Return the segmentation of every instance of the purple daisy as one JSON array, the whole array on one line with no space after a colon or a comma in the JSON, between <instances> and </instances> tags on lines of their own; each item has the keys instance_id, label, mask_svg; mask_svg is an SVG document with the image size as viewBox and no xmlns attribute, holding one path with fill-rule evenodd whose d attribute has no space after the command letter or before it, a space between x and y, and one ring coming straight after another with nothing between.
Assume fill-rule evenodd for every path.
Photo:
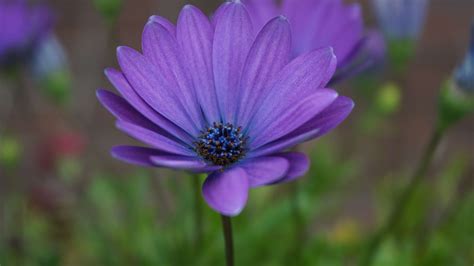
<instances>
[{"instance_id":1,"label":"purple daisy","mask_svg":"<svg viewBox=\"0 0 474 266\"><path fill-rule=\"evenodd\" d=\"M332 47L338 60L337 71L331 82L332 83L349 78L374 65L383 59L385 51L385 42L378 32L364 30L361 8L359 4L346 5L340 0L282 0L280 5L276 0L245 0L254 23L257 29L261 29L269 19L281 14L289 19L293 35L292 49L291 56L295 57L318 48Z\"/></svg>"},{"instance_id":2,"label":"purple daisy","mask_svg":"<svg viewBox=\"0 0 474 266\"><path fill-rule=\"evenodd\" d=\"M49 33L52 25L52 14L49 9L44 6L29 6L25 1L19 0L0 0L0 66L8 66L24 60L28 59L32 52L42 39L45 36Z\"/></svg>"},{"instance_id":3,"label":"purple daisy","mask_svg":"<svg viewBox=\"0 0 474 266\"><path fill-rule=\"evenodd\" d=\"M282 16L273 19L256 35L248 12L243 4L238 1L223 4L216 13L212 23L200 10L190 5L185 6L181 12L176 26L160 16L153 16L145 26L142 39L142 54L129 47L119 47L116 53L121 70L106 69L106 75L122 96L100 89L97 94L100 101L117 119L117 128L150 147L120 146L112 148L112 155L117 159L137 165L181 169L209 174L202 187L203 196L209 206L223 215L232 216L239 214L246 204L250 188L291 181L305 174L309 167L309 159L302 153L284 151L297 144L324 135L344 120L351 111L354 105L351 99L338 95L335 91L325 87L336 70L336 58L331 48L325 48L305 53L291 61L291 36L289 22Z\"/></svg>"}]
</instances>

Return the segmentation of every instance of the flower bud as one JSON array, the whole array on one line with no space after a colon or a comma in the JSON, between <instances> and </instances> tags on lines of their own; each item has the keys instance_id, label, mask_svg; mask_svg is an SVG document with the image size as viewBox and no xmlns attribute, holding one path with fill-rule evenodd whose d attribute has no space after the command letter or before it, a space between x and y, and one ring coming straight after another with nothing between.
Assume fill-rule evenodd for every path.
<instances>
[{"instance_id":1,"label":"flower bud","mask_svg":"<svg viewBox=\"0 0 474 266\"><path fill-rule=\"evenodd\" d=\"M392 83L388 83L379 89L376 99L376 107L379 112L383 114L391 114L395 112L399 109L401 98L400 88L396 84Z\"/></svg>"}]
</instances>

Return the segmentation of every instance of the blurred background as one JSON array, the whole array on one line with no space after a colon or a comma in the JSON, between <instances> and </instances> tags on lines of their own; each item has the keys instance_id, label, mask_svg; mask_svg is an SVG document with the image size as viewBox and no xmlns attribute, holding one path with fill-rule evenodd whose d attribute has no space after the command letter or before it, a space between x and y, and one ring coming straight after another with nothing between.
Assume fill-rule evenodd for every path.
<instances>
[{"instance_id":1,"label":"blurred background","mask_svg":"<svg viewBox=\"0 0 474 266\"><path fill-rule=\"evenodd\" d=\"M123 44L139 50L142 30L149 16L159 14L175 22L180 9L186 3L193 4L210 14L222 1L190 1L124 0L120 9L101 9L101 1L85 0L76 1L52 0L47 2L55 15L54 33L60 49L53 45L52 52L63 49L61 75L51 81L38 82L32 70L23 70L18 82L3 74L0 79L0 265L224 265L219 216L200 201L196 201L196 182L201 182L203 177L189 178L185 173L159 169L145 169L115 161L108 152L113 145L134 142L115 128L113 118L95 99L96 88L113 89L103 74L103 68L116 65L115 48ZM470 26L474 18L474 0L432 0L429 4L425 26L412 52L400 71L388 62L371 72L337 85L334 89L355 99L356 107L350 117L331 134L301 147L313 158L310 172L294 184L252 190L248 208L234 220L236 265L356 265L368 242L383 222L417 163L435 125L439 90L463 59L468 47ZM451 127L442 141L427 175L411 201L395 232L385 239L375 255L375 265L474 265L474 115ZM369 1L360 1L368 29L378 27Z\"/></svg>"}]
</instances>

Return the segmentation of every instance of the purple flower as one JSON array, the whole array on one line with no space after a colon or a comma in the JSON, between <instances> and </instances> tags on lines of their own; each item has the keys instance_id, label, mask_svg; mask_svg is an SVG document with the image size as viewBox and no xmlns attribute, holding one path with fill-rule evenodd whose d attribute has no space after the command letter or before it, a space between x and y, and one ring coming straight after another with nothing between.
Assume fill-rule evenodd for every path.
<instances>
[{"instance_id":1,"label":"purple flower","mask_svg":"<svg viewBox=\"0 0 474 266\"><path fill-rule=\"evenodd\" d=\"M454 74L454 78L458 87L467 92L474 93L474 22L471 26L471 31L470 42L467 54L464 59L463 63L456 69Z\"/></svg>"},{"instance_id":2,"label":"purple flower","mask_svg":"<svg viewBox=\"0 0 474 266\"><path fill-rule=\"evenodd\" d=\"M381 27L389 39L417 39L423 27L428 4L428 0L371 0L378 20Z\"/></svg>"},{"instance_id":3,"label":"purple flower","mask_svg":"<svg viewBox=\"0 0 474 266\"><path fill-rule=\"evenodd\" d=\"M344 120L352 110L354 103L348 98L341 96L325 86L334 74L337 63L332 48L324 48L306 53L291 61L291 42L289 22L283 17L275 17L256 35L249 15L244 5L237 1L224 4L218 9L212 22L198 9L190 5L185 6L181 12L176 26L160 16L151 17L144 30L142 40L142 54L128 47L120 47L116 50L121 71L107 68L106 75L122 96L103 90L97 92L99 100L117 119L117 128L150 147L119 146L112 149L112 154L115 158L137 165L163 167L209 173L202 190L206 202L215 210L222 214L231 216L239 214L246 204L249 189L272 184L291 181L301 176L309 169L309 159L302 153L284 151L297 144L324 135Z\"/></svg>"},{"instance_id":4,"label":"purple flower","mask_svg":"<svg viewBox=\"0 0 474 266\"><path fill-rule=\"evenodd\" d=\"M289 18L293 35L291 56L295 57L312 50L329 46L333 48L338 61L337 72L331 83L348 78L357 74L369 67L377 63L383 58L385 50L385 41L375 32L366 33L364 29L361 7L357 4L346 5L340 0L282 0L281 4L277 4L277 0L244 0L248 5L249 11L257 29L261 29L268 20L280 14Z\"/></svg>"},{"instance_id":5,"label":"purple flower","mask_svg":"<svg viewBox=\"0 0 474 266\"><path fill-rule=\"evenodd\" d=\"M43 6L30 6L22 0L0 0L0 66L8 66L27 59L31 53L41 40L50 30L52 23L52 15L49 9Z\"/></svg>"}]
</instances>

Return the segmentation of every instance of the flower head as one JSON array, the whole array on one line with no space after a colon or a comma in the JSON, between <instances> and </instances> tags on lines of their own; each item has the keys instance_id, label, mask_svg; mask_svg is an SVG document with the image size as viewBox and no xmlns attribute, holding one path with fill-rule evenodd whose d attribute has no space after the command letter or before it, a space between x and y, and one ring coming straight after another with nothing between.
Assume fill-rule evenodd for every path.
<instances>
[{"instance_id":1,"label":"flower head","mask_svg":"<svg viewBox=\"0 0 474 266\"><path fill-rule=\"evenodd\" d=\"M289 18L293 34L292 49L292 58L312 50L325 47L333 47L336 56L338 61L337 72L332 82L345 79L356 74L377 63L382 58L385 51L385 43L376 32L365 32L360 4L345 5L341 0L282 0L281 4L277 4L277 0L245 0L249 7L249 11L257 29L261 29L269 19L281 14Z\"/></svg>"},{"instance_id":2,"label":"flower head","mask_svg":"<svg viewBox=\"0 0 474 266\"><path fill-rule=\"evenodd\" d=\"M49 9L43 6L30 6L22 0L0 0L0 67L3 67L18 63L19 61L26 60L41 40L50 30L52 23L52 15Z\"/></svg>"},{"instance_id":3,"label":"flower head","mask_svg":"<svg viewBox=\"0 0 474 266\"><path fill-rule=\"evenodd\" d=\"M455 71L454 75L454 79L458 87L464 91L474 94L474 22L471 26L471 31L470 42L468 50L463 62Z\"/></svg>"},{"instance_id":4,"label":"flower head","mask_svg":"<svg viewBox=\"0 0 474 266\"><path fill-rule=\"evenodd\" d=\"M116 50L121 71L107 68L106 75L122 96L100 89L97 94L100 101L117 119L117 128L151 147L120 146L113 148L112 155L118 159L137 165L173 168L209 173L202 189L205 200L215 210L225 215L237 215L245 206L250 188L290 181L301 176L308 170L309 160L303 153L284 151L301 142L319 137L334 128L347 117L353 107L353 101L325 87L336 70L336 58L331 48L325 48L305 53L291 61L291 40L289 22L283 17L277 17L268 22L256 36L253 25L245 6L239 2L230 2L222 5L217 11L212 22L198 9L190 5L185 6L181 12L176 26L159 16L151 17L143 32L141 53L127 47L120 47Z\"/></svg>"},{"instance_id":5,"label":"flower head","mask_svg":"<svg viewBox=\"0 0 474 266\"><path fill-rule=\"evenodd\" d=\"M428 4L428 0L372 0L372 2L377 18L382 29L389 39L417 39L423 27L425 19L426 11Z\"/></svg>"}]
</instances>

